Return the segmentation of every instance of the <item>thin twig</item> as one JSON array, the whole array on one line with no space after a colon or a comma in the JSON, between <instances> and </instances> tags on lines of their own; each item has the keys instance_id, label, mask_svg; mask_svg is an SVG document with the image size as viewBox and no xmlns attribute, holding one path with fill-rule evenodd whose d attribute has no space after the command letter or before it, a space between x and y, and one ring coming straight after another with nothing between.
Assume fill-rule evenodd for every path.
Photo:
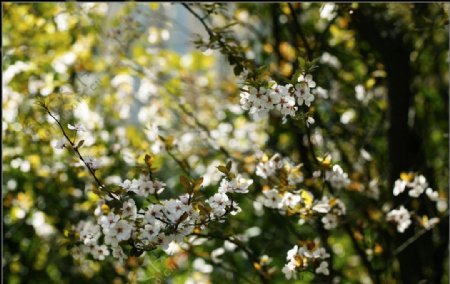
<instances>
[{"instance_id":1,"label":"thin twig","mask_svg":"<svg viewBox=\"0 0 450 284\"><path fill-rule=\"evenodd\" d=\"M214 34L207 24L206 25L205 18L200 17L194 10L190 8L188 4L184 3L181 4L192 14L192 15L198 19L203 26L207 32L210 38L211 39L214 35Z\"/></svg>"},{"instance_id":2,"label":"thin twig","mask_svg":"<svg viewBox=\"0 0 450 284\"><path fill-rule=\"evenodd\" d=\"M430 231L425 228L423 228L417 233L413 236L411 237L403 243L397 248L393 251L393 257L395 257L401 253L403 251L410 245L413 243L428 231ZM440 218L445 218L449 215L449 211L448 211Z\"/></svg>"},{"instance_id":3,"label":"thin twig","mask_svg":"<svg viewBox=\"0 0 450 284\"><path fill-rule=\"evenodd\" d=\"M105 187L96 175L94 169L86 162L84 158L79 151L77 146L75 145L75 141L72 141L66 132L64 128L60 122L51 112L48 107L44 104L42 104L42 106L46 111L58 125L64 136L70 144L72 148L79 158L87 168L92 176L99 187L100 190L103 190ZM107 192L110 197L115 199L117 200L121 200L118 197L110 192Z\"/></svg>"},{"instance_id":4,"label":"thin twig","mask_svg":"<svg viewBox=\"0 0 450 284\"><path fill-rule=\"evenodd\" d=\"M252 262L252 266L256 271L262 282L263 283L268 283L268 281L264 273L265 272L260 271L253 266L253 262L258 262L258 257L247 247L240 241L236 239L223 235L202 234L198 233L193 233L192 235L203 237L211 239L217 239L226 240L233 243L244 251L249 257Z\"/></svg>"}]
</instances>

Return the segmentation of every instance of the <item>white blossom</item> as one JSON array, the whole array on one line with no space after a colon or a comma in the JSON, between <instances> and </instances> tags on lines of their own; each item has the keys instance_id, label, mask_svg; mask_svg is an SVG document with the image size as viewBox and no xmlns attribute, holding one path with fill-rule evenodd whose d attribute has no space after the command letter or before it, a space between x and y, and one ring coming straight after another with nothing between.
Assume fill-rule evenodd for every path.
<instances>
[{"instance_id":1,"label":"white blossom","mask_svg":"<svg viewBox=\"0 0 450 284\"><path fill-rule=\"evenodd\" d=\"M128 199L127 201L123 203L122 209L122 213L124 218L129 217L132 219L133 219L136 217L137 213L137 208L134 200L132 199Z\"/></svg>"},{"instance_id":2,"label":"white blossom","mask_svg":"<svg viewBox=\"0 0 450 284\"><path fill-rule=\"evenodd\" d=\"M422 224L425 229L428 230L432 229L434 226L440 222L440 219L436 217L429 219L425 216L426 217L422 218Z\"/></svg>"},{"instance_id":3,"label":"white blossom","mask_svg":"<svg viewBox=\"0 0 450 284\"><path fill-rule=\"evenodd\" d=\"M388 212L387 216L387 220L396 223L398 232L403 233L411 224L410 214L408 210L407 211L403 205L398 209L395 209Z\"/></svg>"},{"instance_id":4,"label":"white blossom","mask_svg":"<svg viewBox=\"0 0 450 284\"><path fill-rule=\"evenodd\" d=\"M213 210L213 214L216 216L221 216L225 214L226 210L226 206L232 205L228 197L225 193L220 193L220 192L215 194L206 201L210 206Z\"/></svg>"},{"instance_id":5,"label":"white blossom","mask_svg":"<svg viewBox=\"0 0 450 284\"><path fill-rule=\"evenodd\" d=\"M102 215L99 219L99 223L104 230L106 229L106 230L111 228L119 221L120 217L120 216L115 214L111 212L107 215Z\"/></svg>"},{"instance_id":6,"label":"white blossom","mask_svg":"<svg viewBox=\"0 0 450 284\"><path fill-rule=\"evenodd\" d=\"M330 206L328 202L329 201L319 201L312 207L312 211L313 210L319 213L328 213L330 210Z\"/></svg>"},{"instance_id":7,"label":"white blossom","mask_svg":"<svg viewBox=\"0 0 450 284\"><path fill-rule=\"evenodd\" d=\"M281 206L285 207L289 207L293 208L300 204L301 200L301 199L300 195L289 193L291 192L287 192L285 193L284 194L281 202Z\"/></svg>"},{"instance_id":8,"label":"white blossom","mask_svg":"<svg viewBox=\"0 0 450 284\"><path fill-rule=\"evenodd\" d=\"M320 274L320 273L325 275L329 275L328 264L326 261L322 261L319 266L315 271L316 273Z\"/></svg>"},{"instance_id":9,"label":"white blossom","mask_svg":"<svg viewBox=\"0 0 450 284\"><path fill-rule=\"evenodd\" d=\"M62 138L56 141L55 145L53 146L57 149L62 149L67 146L67 141L65 137Z\"/></svg>"},{"instance_id":10,"label":"white blossom","mask_svg":"<svg viewBox=\"0 0 450 284\"><path fill-rule=\"evenodd\" d=\"M328 214L323 217L322 218L321 220L324 225L324 228L328 230L336 228L338 224L337 220L337 216L333 214Z\"/></svg>"},{"instance_id":11,"label":"white blossom","mask_svg":"<svg viewBox=\"0 0 450 284\"><path fill-rule=\"evenodd\" d=\"M263 193L265 197L264 202L264 206L271 208L279 208L282 199L277 189L272 189L264 192Z\"/></svg>"},{"instance_id":12,"label":"white blossom","mask_svg":"<svg viewBox=\"0 0 450 284\"><path fill-rule=\"evenodd\" d=\"M233 189L232 192L239 193L248 193L248 187L253 184L253 180L244 178L240 175L238 174L235 178L230 181L230 185Z\"/></svg>"},{"instance_id":13,"label":"white blossom","mask_svg":"<svg viewBox=\"0 0 450 284\"><path fill-rule=\"evenodd\" d=\"M173 200L173 199L168 201L164 201L164 211L165 215L170 222L174 223L179 221L180 217L190 209L187 205L183 204L180 200Z\"/></svg>"},{"instance_id":14,"label":"white blossom","mask_svg":"<svg viewBox=\"0 0 450 284\"><path fill-rule=\"evenodd\" d=\"M315 122L314 118L310 116L309 116L306 121L306 124L308 128L309 126L314 124Z\"/></svg>"},{"instance_id":15,"label":"white blossom","mask_svg":"<svg viewBox=\"0 0 450 284\"><path fill-rule=\"evenodd\" d=\"M286 278L286 279L290 280L291 278L296 279L297 279L296 271L295 266L295 264L291 262L289 262L283 267L282 271L284 274Z\"/></svg>"},{"instance_id":16,"label":"white blossom","mask_svg":"<svg viewBox=\"0 0 450 284\"><path fill-rule=\"evenodd\" d=\"M205 262L206 261L202 258L196 258L193 262L193 266L194 270L201 271L199 272L205 273L207 274L212 272L213 270L213 266Z\"/></svg>"},{"instance_id":17,"label":"white blossom","mask_svg":"<svg viewBox=\"0 0 450 284\"><path fill-rule=\"evenodd\" d=\"M257 175L263 178L267 178L272 175L276 172L277 168L279 168L279 161L278 161L280 158L278 154L275 154L275 155L271 157L272 158L265 162L259 162L256 168L256 175Z\"/></svg>"},{"instance_id":18,"label":"white blossom","mask_svg":"<svg viewBox=\"0 0 450 284\"><path fill-rule=\"evenodd\" d=\"M100 162L94 158L92 157L85 157L84 160L85 162L91 169L96 170L100 168L101 166Z\"/></svg>"},{"instance_id":19,"label":"white blossom","mask_svg":"<svg viewBox=\"0 0 450 284\"><path fill-rule=\"evenodd\" d=\"M431 201L438 201L439 199L439 195L437 191L433 191L431 188L427 188L426 190L426 194Z\"/></svg>"},{"instance_id":20,"label":"white blossom","mask_svg":"<svg viewBox=\"0 0 450 284\"><path fill-rule=\"evenodd\" d=\"M419 175L414 178L413 182L409 183L408 186L412 188L408 191L409 196L417 198L418 197L428 188L428 184L425 177L423 175Z\"/></svg>"},{"instance_id":21,"label":"white blossom","mask_svg":"<svg viewBox=\"0 0 450 284\"><path fill-rule=\"evenodd\" d=\"M223 261L220 259L220 255L221 256L224 254L225 250L223 247L219 247L211 252L211 260L215 263L220 263Z\"/></svg>"},{"instance_id":22,"label":"white blossom","mask_svg":"<svg viewBox=\"0 0 450 284\"><path fill-rule=\"evenodd\" d=\"M83 125L79 124L74 125L68 124L68 129L82 132L86 131L86 129Z\"/></svg>"},{"instance_id":23,"label":"white blossom","mask_svg":"<svg viewBox=\"0 0 450 284\"><path fill-rule=\"evenodd\" d=\"M94 258L100 260L104 260L106 256L110 255L110 251L108 249L106 245L99 245L101 246L95 245L93 249L91 249L91 253Z\"/></svg>"},{"instance_id":24,"label":"white blossom","mask_svg":"<svg viewBox=\"0 0 450 284\"><path fill-rule=\"evenodd\" d=\"M132 227L133 229L132 225L125 220L121 220L116 223L116 224L112 229L112 231L115 236L115 237L119 242L124 240L128 240L131 237Z\"/></svg>"},{"instance_id":25,"label":"white blossom","mask_svg":"<svg viewBox=\"0 0 450 284\"><path fill-rule=\"evenodd\" d=\"M325 174L325 179L329 181L333 187L337 188L341 188L346 187L350 184L350 179L348 178L348 174L344 172L342 168L338 165L334 165L332 169L332 171L327 171Z\"/></svg>"},{"instance_id":26,"label":"white blossom","mask_svg":"<svg viewBox=\"0 0 450 284\"><path fill-rule=\"evenodd\" d=\"M143 239L152 241L157 236L160 231L162 225L160 221L155 221L155 222L151 224L147 224L140 230L141 236Z\"/></svg>"}]
</instances>

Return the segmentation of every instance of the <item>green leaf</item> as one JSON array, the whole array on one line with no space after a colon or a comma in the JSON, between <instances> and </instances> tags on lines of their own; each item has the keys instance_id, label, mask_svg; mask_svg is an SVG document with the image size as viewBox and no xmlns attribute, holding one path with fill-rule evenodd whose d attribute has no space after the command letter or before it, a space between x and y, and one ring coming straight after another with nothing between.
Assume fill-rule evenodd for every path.
<instances>
[{"instance_id":1,"label":"green leaf","mask_svg":"<svg viewBox=\"0 0 450 284\"><path fill-rule=\"evenodd\" d=\"M230 171L232 166L232 162L230 161L228 161L226 165L226 169L229 171Z\"/></svg>"},{"instance_id":2,"label":"green leaf","mask_svg":"<svg viewBox=\"0 0 450 284\"><path fill-rule=\"evenodd\" d=\"M220 165L216 168L218 168L218 170L225 174L229 173L228 172L228 170L225 166L221 165Z\"/></svg>"},{"instance_id":3,"label":"green leaf","mask_svg":"<svg viewBox=\"0 0 450 284\"><path fill-rule=\"evenodd\" d=\"M81 142L80 140L76 147L78 149L79 148L84 144L85 140L81 140Z\"/></svg>"},{"instance_id":4,"label":"green leaf","mask_svg":"<svg viewBox=\"0 0 450 284\"><path fill-rule=\"evenodd\" d=\"M152 156L151 156L147 154L146 154L144 158L145 163L148 167L151 171L152 169L152 160L153 160Z\"/></svg>"},{"instance_id":5,"label":"green leaf","mask_svg":"<svg viewBox=\"0 0 450 284\"><path fill-rule=\"evenodd\" d=\"M299 68L302 70L306 69L306 61L303 57L299 57L298 60Z\"/></svg>"},{"instance_id":6,"label":"green leaf","mask_svg":"<svg viewBox=\"0 0 450 284\"><path fill-rule=\"evenodd\" d=\"M193 187L193 192L195 192L199 190L203 182L204 179L205 178L201 177L196 180L195 181Z\"/></svg>"}]
</instances>

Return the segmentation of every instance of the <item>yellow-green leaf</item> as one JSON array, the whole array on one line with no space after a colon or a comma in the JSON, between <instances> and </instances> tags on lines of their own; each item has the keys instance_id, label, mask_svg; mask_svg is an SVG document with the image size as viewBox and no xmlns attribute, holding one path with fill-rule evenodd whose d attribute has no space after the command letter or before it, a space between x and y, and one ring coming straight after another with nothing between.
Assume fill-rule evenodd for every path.
<instances>
[{"instance_id":1,"label":"yellow-green leaf","mask_svg":"<svg viewBox=\"0 0 450 284\"><path fill-rule=\"evenodd\" d=\"M183 187L184 187L190 194L192 190L191 189L191 183L188 178L184 176L180 176L180 182Z\"/></svg>"},{"instance_id":2,"label":"yellow-green leaf","mask_svg":"<svg viewBox=\"0 0 450 284\"><path fill-rule=\"evenodd\" d=\"M204 178L202 177L198 178L197 180L195 180L193 188L194 193L195 192L199 190L203 182Z\"/></svg>"}]
</instances>

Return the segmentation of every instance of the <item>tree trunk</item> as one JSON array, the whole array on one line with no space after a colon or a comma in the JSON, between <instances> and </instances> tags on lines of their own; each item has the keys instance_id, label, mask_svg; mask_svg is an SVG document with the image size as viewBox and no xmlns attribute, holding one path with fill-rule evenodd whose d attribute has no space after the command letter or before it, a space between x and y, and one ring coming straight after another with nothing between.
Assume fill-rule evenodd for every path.
<instances>
[{"instance_id":1,"label":"tree trunk","mask_svg":"<svg viewBox=\"0 0 450 284\"><path fill-rule=\"evenodd\" d=\"M408 31L398 27L403 27L400 19L390 19L385 16L387 12L385 6L378 5L369 7L364 4L354 11L352 22L359 38L369 44L372 50L376 51L386 70L387 74L389 128L387 132L389 153L389 188L393 188L393 184L402 171L416 171L425 165L425 160L421 137L408 124L409 110L414 107L414 94L411 90L411 84L413 76L410 63L410 54L413 46L403 39ZM431 237L431 232L428 232L398 255L401 273L401 279L403 283L417 283L424 279L433 279L433 267L435 262ZM397 235L396 243L397 247L414 235L413 229L408 229L405 233ZM409 197L406 195L393 197L395 206L402 204ZM385 34L381 34L380 31L389 31ZM398 29L394 33L394 27Z\"/></svg>"}]
</instances>

